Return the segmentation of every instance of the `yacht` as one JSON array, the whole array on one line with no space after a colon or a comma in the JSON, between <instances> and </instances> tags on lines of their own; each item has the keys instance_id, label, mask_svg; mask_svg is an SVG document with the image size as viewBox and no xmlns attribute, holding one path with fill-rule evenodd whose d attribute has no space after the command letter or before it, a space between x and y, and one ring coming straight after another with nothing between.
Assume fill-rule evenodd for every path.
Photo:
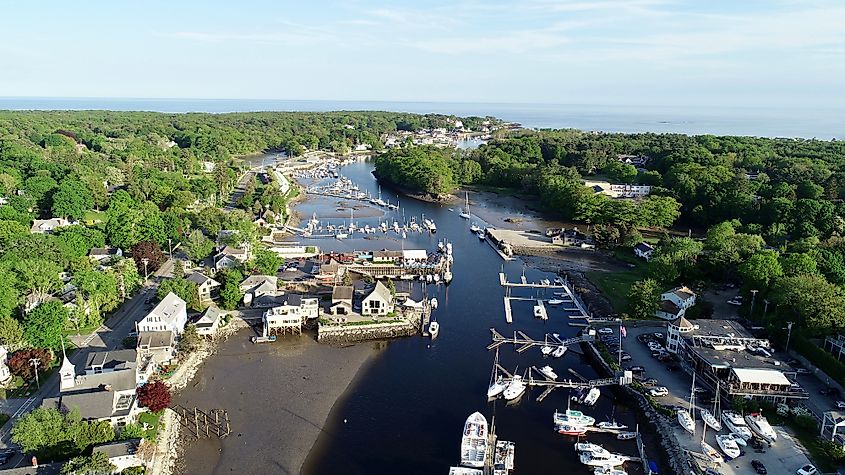
<instances>
[{"instance_id":1,"label":"yacht","mask_svg":"<svg viewBox=\"0 0 845 475\"><path fill-rule=\"evenodd\" d=\"M560 345L552 352L551 356L555 358L559 358L563 356L566 352L568 348L564 345Z\"/></svg>"},{"instance_id":2,"label":"yacht","mask_svg":"<svg viewBox=\"0 0 845 475\"><path fill-rule=\"evenodd\" d=\"M500 375L498 378L491 382L488 388L487 394L488 398L495 398L504 392L508 385Z\"/></svg>"},{"instance_id":3,"label":"yacht","mask_svg":"<svg viewBox=\"0 0 845 475\"><path fill-rule=\"evenodd\" d=\"M754 436L741 415L735 412L729 411L725 411L721 413L721 418L724 425L728 430L737 435L745 441L749 440Z\"/></svg>"},{"instance_id":4,"label":"yacht","mask_svg":"<svg viewBox=\"0 0 845 475\"><path fill-rule=\"evenodd\" d=\"M729 459L733 459L739 457L741 452L738 444L731 433L727 435L717 435L716 440L719 447L722 451Z\"/></svg>"},{"instance_id":5,"label":"yacht","mask_svg":"<svg viewBox=\"0 0 845 475\"><path fill-rule=\"evenodd\" d=\"M593 387L595 388L591 388L584 398L583 403L584 405L591 406L595 405L601 394L600 388Z\"/></svg>"},{"instance_id":6,"label":"yacht","mask_svg":"<svg viewBox=\"0 0 845 475\"><path fill-rule=\"evenodd\" d=\"M548 315L546 310L544 306L542 305L535 305L533 308L533 312L535 317L543 320L547 320L548 319Z\"/></svg>"},{"instance_id":7,"label":"yacht","mask_svg":"<svg viewBox=\"0 0 845 475\"><path fill-rule=\"evenodd\" d=\"M711 428L716 431L720 431L722 427L722 423L707 409L701 409L700 414L701 418L705 424Z\"/></svg>"},{"instance_id":8,"label":"yacht","mask_svg":"<svg viewBox=\"0 0 845 475\"><path fill-rule=\"evenodd\" d=\"M438 336L439 332L439 323L436 321L432 320L429 324L428 331L432 339L436 338Z\"/></svg>"},{"instance_id":9,"label":"yacht","mask_svg":"<svg viewBox=\"0 0 845 475\"><path fill-rule=\"evenodd\" d=\"M485 464L488 441L488 424L486 419L480 412L475 412L468 417L465 423L461 446L461 465L476 468L482 468Z\"/></svg>"},{"instance_id":10,"label":"yacht","mask_svg":"<svg viewBox=\"0 0 845 475\"><path fill-rule=\"evenodd\" d=\"M623 430L628 428L628 426L619 423L615 421L603 421L596 426L602 429L615 430Z\"/></svg>"},{"instance_id":11,"label":"yacht","mask_svg":"<svg viewBox=\"0 0 845 475\"><path fill-rule=\"evenodd\" d=\"M515 443L510 441L498 440L495 447L494 464L494 475L500 473L505 474L509 471L513 470L514 466L515 448Z\"/></svg>"},{"instance_id":12,"label":"yacht","mask_svg":"<svg viewBox=\"0 0 845 475\"><path fill-rule=\"evenodd\" d=\"M777 439L777 434L768 422L766 418L760 413L753 413L744 417L748 426L751 430L769 443L774 443Z\"/></svg>"},{"instance_id":13,"label":"yacht","mask_svg":"<svg viewBox=\"0 0 845 475\"><path fill-rule=\"evenodd\" d=\"M547 365L539 369L541 374L542 374L546 377L552 380L557 380L558 376L555 372L551 366Z\"/></svg>"},{"instance_id":14,"label":"yacht","mask_svg":"<svg viewBox=\"0 0 845 475\"><path fill-rule=\"evenodd\" d=\"M527 384L523 381L523 377L520 375L514 375L512 379L507 388L503 391L503 396L507 401L511 401L516 399L520 397L525 392L527 388Z\"/></svg>"},{"instance_id":15,"label":"yacht","mask_svg":"<svg viewBox=\"0 0 845 475\"><path fill-rule=\"evenodd\" d=\"M568 423L587 427L591 426L595 423L595 419L592 417L584 414L583 412L575 410L567 409L563 414L555 411L553 419L556 425Z\"/></svg>"},{"instance_id":16,"label":"yacht","mask_svg":"<svg viewBox=\"0 0 845 475\"><path fill-rule=\"evenodd\" d=\"M606 449L599 445L588 442L579 442L574 445L577 453L600 453L607 452Z\"/></svg>"},{"instance_id":17,"label":"yacht","mask_svg":"<svg viewBox=\"0 0 845 475\"><path fill-rule=\"evenodd\" d=\"M607 467L615 467L623 464L629 459L626 456L605 451L605 453L597 453L585 452L580 454L579 459L582 464L590 466Z\"/></svg>"},{"instance_id":18,"label":"yacht","mask_svg":"<svg viewBox=\"0 0 845 475\"><path fill-rule=\"evenodd\" d=\"M677 412L678 421L682 428L691 434L694 434L695 430L695 423L693 419L688 410L684 409L679 409Z\"/></svg>"}]
</instances>

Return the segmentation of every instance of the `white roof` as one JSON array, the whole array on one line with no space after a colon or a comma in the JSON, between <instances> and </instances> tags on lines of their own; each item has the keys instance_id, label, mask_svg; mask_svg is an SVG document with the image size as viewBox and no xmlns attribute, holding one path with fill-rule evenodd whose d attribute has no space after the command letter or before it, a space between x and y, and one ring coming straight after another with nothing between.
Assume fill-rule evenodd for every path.
<instances>
[{"instance_id":1,"label":"white roof","mask_svg":"<svg viewBox=\"0 0 845 475\"><path fill-rule=\"evenodd\" d=\"M175 322L181 312L186 311L186 302L171 291L145 318L146 319L153 315L160 317L163 322L171 323Z\"/></svg>"},{"instance_id":2,"label":"white roof","mask_svg":"<svg viewBox=\"0 0 845 475\"><path fill-rule=\"evenodd\" d=\"M403 250L403 258L410 260L423 260L427 259L427 254L425 250Z\"/></svg>"},{"instance_id":3,"label":"white roof","mask_svg":"<svg viewBox=\"0 0 845 475\"><path fill-rule=\"evenodd\" d=\"M759 369L737 368L733 368L734 373L740 382L747 383L769 384L782 385L790 385L791 383L780 371L769 369Z\"/></svg>"}]
</instances>

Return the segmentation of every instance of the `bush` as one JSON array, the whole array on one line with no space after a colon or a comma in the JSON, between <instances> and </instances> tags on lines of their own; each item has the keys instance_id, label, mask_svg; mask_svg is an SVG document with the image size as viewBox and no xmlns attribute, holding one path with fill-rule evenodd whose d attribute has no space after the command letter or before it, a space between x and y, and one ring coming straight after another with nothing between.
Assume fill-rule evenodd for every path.
<instances>
[{"instance_id":1,"label":"bush","mask_svg":"<svg viewBox=\"0 0 845 475\"><path fill-rule=\"evenodd\" d=\"M832 355L805 337L799 335L794 338L795 342L793 348L810 361L814 365L840 384L845 385L845 364L839 361Z\"/></svg>"},{"instance_id":2,"label":"bush","mask_svg":"<svg viewBox=\"0 0 845 475\"><path fill-rule=\"evenodd\" d=\"M837 443L833 441L819 441L819 447L822 453L831 459L835 461L840 462L845 461L845 450L842 445Z\"/></svg>"},{"instance_id":3,"label":"bush","mask_svg":"<svg viewBox=\"0 0 845 475\"><path fill-rule=\"evenodd\" d=\"M146 407L153 412L158 412L166 408L170 405L172 397L170 390L162 381L149 382L137 388L136 392L141 406Z\"/></svg>"},{"instance_id":4,"label":"bush","mask_svg":"<svg viewBox=\"0 0 845 475\"><path fill-rule=\"evenodd\" d=\"M815 418L813 416L805 415L798 415L794 417L794 422L796 427L802 430L811 431L818 431L818 425Z\"/></svg>"}]
</instances>

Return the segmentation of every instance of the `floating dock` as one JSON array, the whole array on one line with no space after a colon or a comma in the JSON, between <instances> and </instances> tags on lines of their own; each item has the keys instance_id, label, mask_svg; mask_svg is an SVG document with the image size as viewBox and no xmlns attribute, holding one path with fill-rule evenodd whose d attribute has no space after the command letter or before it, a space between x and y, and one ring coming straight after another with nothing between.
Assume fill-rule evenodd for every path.
<instances>
[{"instance_id":1,"label":"floating dock","mask_svg":"<svg viewBox=\"0 0 845 475\"><path fill-rule=\"evenodd\" d=\"M505 295L503 299L505 315L505 319L508 324L513 323L513 313L511 305L511 301L536 301L538 305L543 305L553 298L521 297L512 297L512 290L521 288L534 289L552 289L557 294L554 299L559 300L563 300L564 310L568 312L577 312L576 315L570 315L569 319L585 319L589 321L591 317L579 300L577 296L567 281L560 283L551 282L547 284L532 282L528 282L526 277L522 275L519 282L509 282L504 272L499 272L499 278L500 284L505 290ZM575 324L570 323L570 326L587 326Z\"/></svg>"}]
</instances>

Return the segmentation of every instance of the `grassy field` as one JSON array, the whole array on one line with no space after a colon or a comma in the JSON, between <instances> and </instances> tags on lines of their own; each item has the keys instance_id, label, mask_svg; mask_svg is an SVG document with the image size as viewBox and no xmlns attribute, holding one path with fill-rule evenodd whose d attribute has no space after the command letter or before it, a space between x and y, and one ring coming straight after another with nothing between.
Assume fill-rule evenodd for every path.
<instances>
[{"instance_id":1,"label":"grassy field","mask_svg":"<svg viewBox=\"0 0 845 475\"><path fill-rule=\"evenodd\" d=\"M616 313L622 313L627 311L628 305L628 300L627 296L632 284L637 281L646 278L647 272L647 266L645 262L632 254L629 249L621 249L614 252L614 256L618 259L632 266L623 271L615 272L593 271L586 273L587 278L600 290L603 295L609 299Z\"/></svg>"}]
</instances>

